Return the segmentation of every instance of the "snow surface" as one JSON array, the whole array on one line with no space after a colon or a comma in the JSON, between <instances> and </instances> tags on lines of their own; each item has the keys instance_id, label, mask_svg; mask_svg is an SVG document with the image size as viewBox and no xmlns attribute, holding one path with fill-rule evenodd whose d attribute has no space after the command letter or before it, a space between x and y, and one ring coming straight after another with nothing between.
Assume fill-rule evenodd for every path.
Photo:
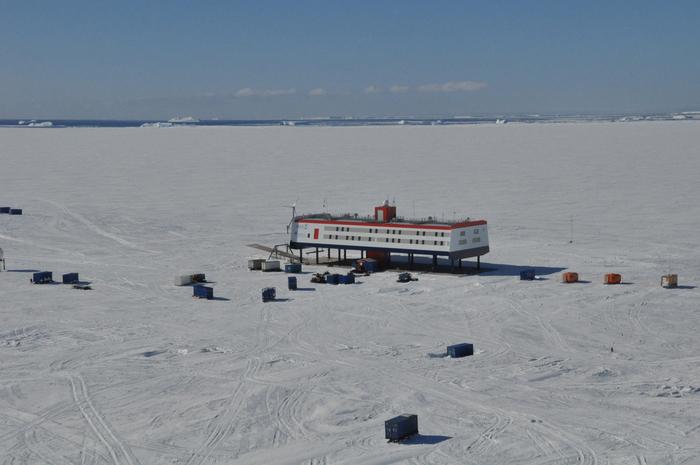
<instances>
[{"instance_id":1,"label":"snow surface","mask_svg":"<svg viewBox=\"0 0 700 465\"><path fill-rule=\"evenodd\" d=\"M0 215L0 245L5 251L8 270L0 275L0 464L506 464L700 464L700 313L698 305L700 274L700 125L694 122L626 123L401 127L202 127L155 131L111 129L0 130L1 204L25 209L23 216ZM492 251L483 261L492 271L476 276L420 274L417 283L397 284L395 271L377 274L347 286L311 285L309 274L299 275L301 291L286 291L286 274L248 272L246 259L261 256L246 243L283 244L290 204L298 197L298 212L319 211L325 197L330 210L366 213L388 196L405 216L468 216L488 219ZM418 413L421 436L402 444L385 443L383 421L400 413ZM31 270L77 272L95 288L89 292L62 285L30 285ZM216 301L193 300L190 288L173 286L174 276L203 271L215 284ZM447 344L473 341L477 354L465 359L441 358ZM284 301L262 304L259 289L272 285ZM679 273L680 290L661 289L661 274ZM522 267L536 267L541 280L521 283L516 275ZM578 271L588 283L560 284L561 270ZM621 272L626 285L603 286L605 272ZM304 267L307 273L326 267Z\"/></svg>"}]
</instances>

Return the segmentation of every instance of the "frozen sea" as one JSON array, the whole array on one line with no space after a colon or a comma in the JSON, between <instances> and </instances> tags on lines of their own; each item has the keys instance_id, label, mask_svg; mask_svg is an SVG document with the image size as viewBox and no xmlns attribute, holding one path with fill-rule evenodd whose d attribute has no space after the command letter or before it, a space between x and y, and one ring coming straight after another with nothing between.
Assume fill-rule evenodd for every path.
<instances>
[{"instance_id":1,"label":"frozen sea","mask_svg":"<svg viewBox=\"0 0 700 465\"><path fill-rule=\"evenodd\" d=\"M0 273L0 464L221 464L600 464L700 464L700 282L700 122L681 122L333 127L236 127L0 129L0 205L24 208L24 216L0 215L0 245L5 251L8 271ZM309 274L299 275L301 291L287 292L285 274L248 272L247 258L264 257L246 244L283 244L290 211L282 206L297 200L298 212L330 211L367 213L384 199L395 200L401 215L487 218L491 250L481 263L490 270L478 275L417 274L419 281L398 285L395 272L378 273L349 286L312 285ZM403 444L386 444L382 422L400 413L418 413L420 435ZM90 291L28 283L33 270L77 272L95 288ZM190 287L174 287L174 275L203 271L214 283L215 301L192 300ZM465 341L475 343L476 356L462 359L439 358L446 345ZM677 272L682 288L670 291L659 286L660 275ZM259 289L274 285L283 301L262 304ZM536 267L541 280L521 283L516 274L524 267ZM560 284L562 270L579 271L583 284ZM622 273L625 285L603 286L603 273ZM326 266L306 266L305 272L326 271Z\"/></svg>"}]
</instances>

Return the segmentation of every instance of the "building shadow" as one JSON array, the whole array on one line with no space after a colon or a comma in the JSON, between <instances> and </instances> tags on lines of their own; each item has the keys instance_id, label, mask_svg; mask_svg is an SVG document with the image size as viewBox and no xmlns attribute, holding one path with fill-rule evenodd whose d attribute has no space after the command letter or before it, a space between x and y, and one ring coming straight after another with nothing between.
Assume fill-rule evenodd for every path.
<instances>
[{"instance_id":1,"label":"building shadow","mask_svg":"<svg viewBox=\"0 0 700 465\"><path fill-rule=\"evenodd\" d=\"M412 445L431 445L440 443L447 440L452 439L452 437L441 435L425 435L417 434L400 442L403 444Z\"/></svg>"}]
</instances>

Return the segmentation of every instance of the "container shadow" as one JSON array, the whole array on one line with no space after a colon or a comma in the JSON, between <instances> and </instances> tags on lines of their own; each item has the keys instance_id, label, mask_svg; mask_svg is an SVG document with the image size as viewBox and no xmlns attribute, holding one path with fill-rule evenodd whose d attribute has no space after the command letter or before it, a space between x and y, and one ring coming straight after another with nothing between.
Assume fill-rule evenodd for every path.
<instances>
[{"instance_id":1,"label":"container shadow","mask_svg":"<svg viewBox=\"0 0 700 465\"><path fill-rule=\"evenodd\" d=\"M560 282L563 284L590 284L593 282L589 280L579 280L572 283L570 283Z\"/></svg>"},{"instance_id":2,"label":"container shadow","mask_svg":"<svg viewBox=\"0 0 700 465\"><path fill-rule=\"evenodd\" d=\"M679 285L675 288L678 289L686 289L686 290L690 289L694 289L698 286L686 285Z\"/></svg>"},{"instance_id":3,"label":"container shadow","mask_svg":"<svg viewBox=\"0 0 700 465\"><path fill-rule=\"evenodd\" d=\"M295 290L297 291L314 291L317 289L315 288L302 288L300 287Z\"/></svg>"},{"instance_id":4,"label":"container shadow","mask_svg":"<svg viewBox=\"0 0 700 465\"><path fill-rule=\"evenodd\" d=\"M265 302L266 303L285 302L290 301L293 299L285 298L274 298L276 299L272 299Z\"/></svg>"},{"instance_id":5,"label":"container shadow","mask_svg":"<svg viewBox=\"0 0 700 465\"><path fill-rule=\"evenodd\" d=\"M481 270L479 274L498 276L520 276L521 271L530 270L534 270L536 276L550 275L561 272L567 269L566 267L551 267L529 266L505 264L483 263L481 265Z\"/></svg>"},{"instance_id":6,"label":"container shadow","mask_svg":"<svg viewBox=\"0 0 700 465\"><path fill-rule=\"evenodd\" d=\"M208 300L221 301L230 301L230 299L222 297L214 297L211 299Z\"/></svg>"},{"instance_id":7,"label":"container shadow","mask_svg":"<svg viewBox=\"0 0 700 465\"><path fill-rule=\"evenodd\" d=\"M39 272L42 270L32 269L9 269L4 271L6 271L6 272L25 273L32 273Z\"/></svg>"},{"instance_id":8,"label":"container shadow","mask_svg":"<svg viewBox=\"0 0 700 465\"><path fill-rule=\"evenodd\" d=\"M419 434L406 439L400 443L402 444L413 445L428 445L437 444L447 440L452 439L452 437L441 435L423 435Z\"/></svg>"}]
</instances>

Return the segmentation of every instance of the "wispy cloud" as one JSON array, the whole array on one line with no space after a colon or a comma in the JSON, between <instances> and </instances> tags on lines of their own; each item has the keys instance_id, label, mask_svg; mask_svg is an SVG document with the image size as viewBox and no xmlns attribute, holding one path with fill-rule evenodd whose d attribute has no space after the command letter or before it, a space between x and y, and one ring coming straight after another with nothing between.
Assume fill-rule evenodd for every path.
<instances>
[{"instance_id":1,"label":"wispy cloud","mask_svg":"<svg viewBox=\"0 0 700 465\"><path fill-rule=\"evenodd\" d=\"M392 93L403 93L408 92L409 88L408 86L398 85L392 85L388 90Z\"/></svg>"},{"instance_id":2,"label":"wispy cloud","mask_svg":"<svg viewBox=\"0 0 700 465\"><path fill-rule=\"evenodd\" d=\"M380 93L384 92L384 89L380 87L374 85L370 85L364 89L364 93L367 94L373 94Z\"/></svg>"},{"instance_id":3,"label":"wispy cloud","mask_svg":"<svg viewBox=\"0 0 700 465\"><path fill-rule=\"evenodd\" d=\"M292 88L288 89L255 89L248 87L239 90L233 95L236 97L268 97L279 96L292 95L296 93L296 89Z\"/></svg>"},{"instance_id":4,"label":"wispy cloud","mask_svg":"<svg viewBox=\"0 0 700 465\"><path fill-rule=\"evenodd\" d=\"M418 91L423 92L430 92L434 93L439 92L445 93L454 92L471 92L479 90L487 86L486 82L476 81L450 81L439 84L425 84L418 87Z\"/></svg>"},{"instance_id":5,"label":"wispy cloud","mask_svg":"<svg viewBox=\"0 0 700 465\"><path fill-rule=\"evenodd\" d=\"M326 89L322 88L318 87L320 88L315 88L310 90L308 93L309 96L324 96L328 94L328 92Z\"/></svg>"}]
</instances>

